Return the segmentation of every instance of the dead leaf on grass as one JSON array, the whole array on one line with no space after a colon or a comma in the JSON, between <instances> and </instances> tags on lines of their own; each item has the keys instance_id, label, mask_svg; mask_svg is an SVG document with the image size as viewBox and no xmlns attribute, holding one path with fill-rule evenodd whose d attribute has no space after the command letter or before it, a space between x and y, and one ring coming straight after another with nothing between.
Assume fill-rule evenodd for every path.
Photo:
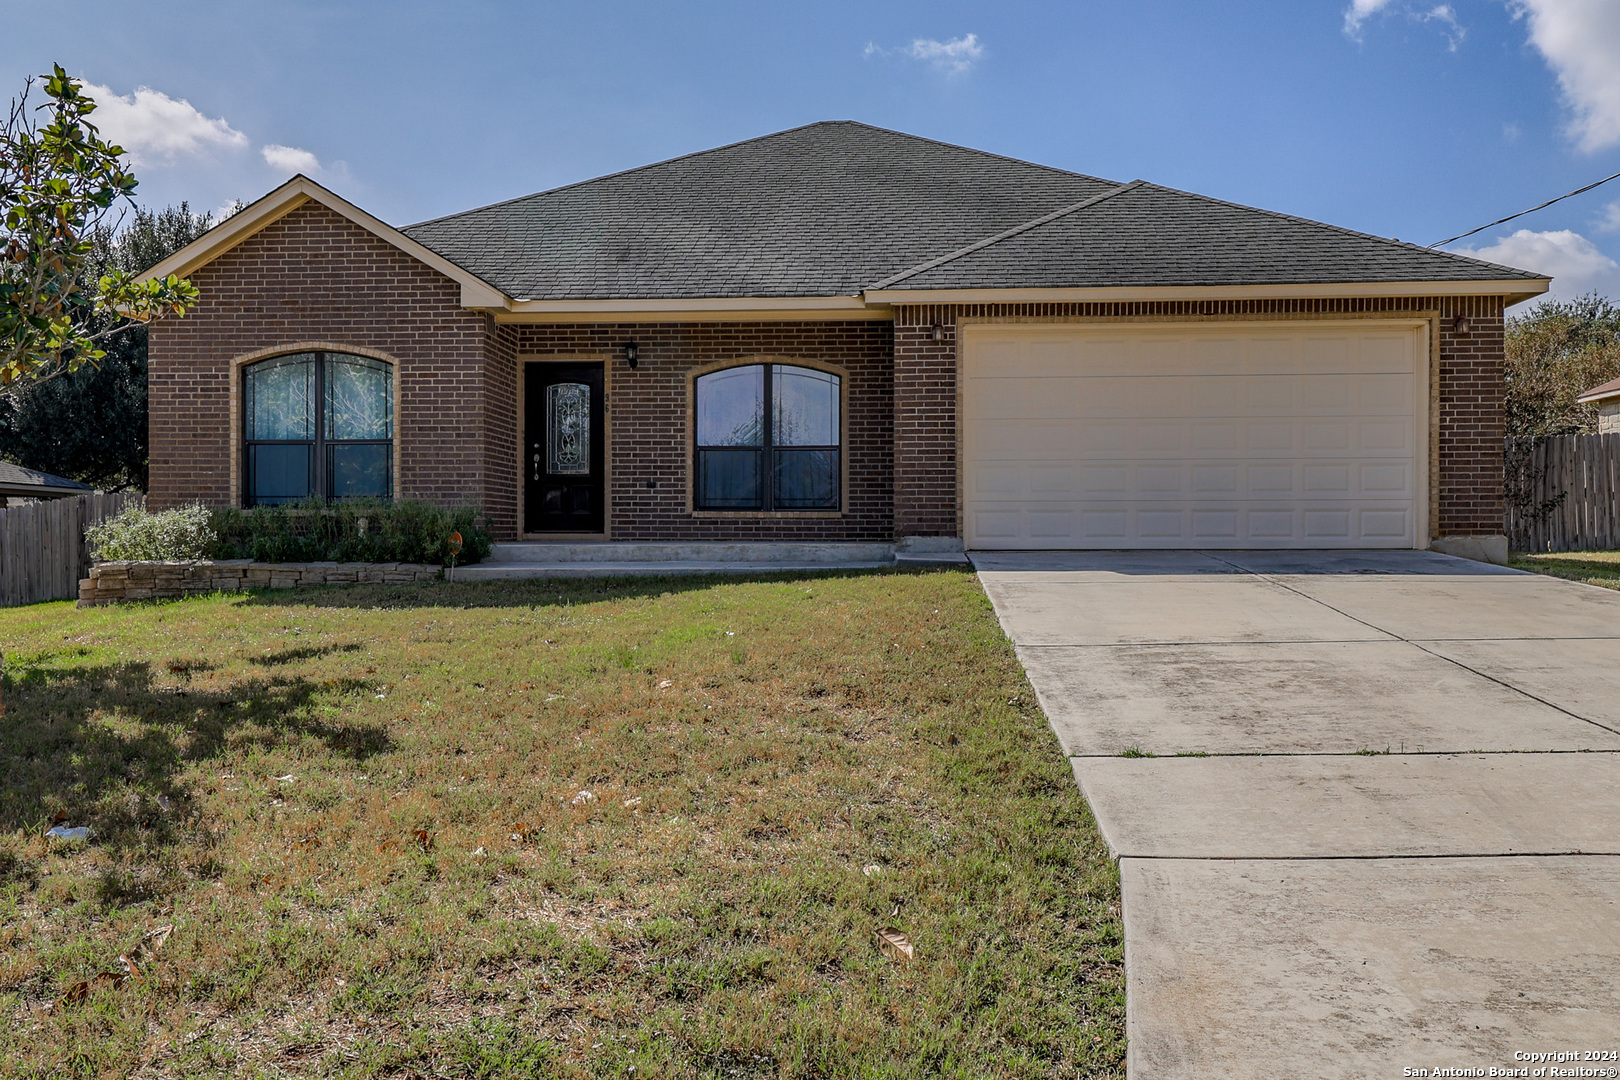
<instances>
[{"instance_id":1,"label":"dead leaf on grass","mask_svg":"<svg viewBox=\"0 0 1620 1080\"><path fill-rule=\"evenodd\" d=\"M119 954L115 962L121 970L105 971L88 980L83 980L72 985L51 1006L55 1008L84 1001L95 988L108 985L116 987L129 979L142 979L143 975L135 959L126 954ZM175 929L172 923L144 934L141 942L133 952L135 956L148 963Z\"/></svg>"},{"instance_id":2,"label":"dead leaf on grass","mask_svg":"<svg viewBox=\"0 0 1620 1080\"><path fill-rule=\"evenodd\" d=\"M666 679L661 681L656 685L660 689L667 689L673 686L673 680Z\"/></svg>"},{"instance_id":3,"label":"dead leaf on grass","mask_svg":"<svg viewBox=\"0 0 1620 1080\"><path fill-rule=\"evenodd\" d=\"M880 927L875 931L878 947L882 954L892 959L914 959L915 952L914 947L907 935L893 927Z\"/></svg>"},{"instance_id":4,"label":"dead leaf on grass","mask_svg":"<svg viewBox=\"0 0 1620 1080\"><path fill-rule=\"evenodd\" d=\"M434 838L426 829L418 829L413 831L413 838L416 844L424 851L430 850L434 845Z\"/></svg>"}]
</instances>

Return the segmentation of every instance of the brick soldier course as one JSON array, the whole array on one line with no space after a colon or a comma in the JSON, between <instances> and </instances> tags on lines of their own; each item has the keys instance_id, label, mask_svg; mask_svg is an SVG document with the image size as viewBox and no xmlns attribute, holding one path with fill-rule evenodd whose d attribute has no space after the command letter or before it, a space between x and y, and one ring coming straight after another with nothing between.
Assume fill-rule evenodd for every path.
<instances>
[{"instance_id":1,"label":"brick soldier course","mask_svg":"<svg viewBox=\"0 0 1620 1080\"><path fill-rule=\"evenodd\" d=\"M242 504L240 385L242 364L285 351L350 351L396 365L396 496L483 507L498 538L517 538L521 527L522 365L552 359L603 360L608 370L607 536L615 540L873 540L962 536L958 331L966 322L1269 321L1309 318L1420 317L1431 324L1430 536L1482 536L1502 533L1503 308L1546 289L1537 275L1144 185L1117 184L854 124L819 124L396 231L299 177L152 271L188 273L203 295L194 314L153 325L150 338L151 506ZM834 369L845 377L844 498L837 513L696 513L691 506L692 373L732 362L765 361ZM1029 300L1031 290L1112 290L1108 300ZM1128 298L1129 290L1210 292L1210 298ZM624 342L638 343L638 366L625 365Z\"/></svg>"}]
</instances>

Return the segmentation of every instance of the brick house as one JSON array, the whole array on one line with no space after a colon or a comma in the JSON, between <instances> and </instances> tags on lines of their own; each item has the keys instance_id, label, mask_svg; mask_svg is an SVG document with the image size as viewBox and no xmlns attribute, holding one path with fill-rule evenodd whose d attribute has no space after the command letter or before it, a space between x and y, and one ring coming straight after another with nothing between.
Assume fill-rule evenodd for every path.
<instances>
[{"instance_id":1,"label":"brick house","mask_svg":"<svg viewBox=\"0 0 1620 1080\"><path fill-rule=\"evenodd\" d=\"M906 541L920 547L1425 547L1442 538L1501 534L1503 308L1546 291L1545 276L1134 181L1120 184L849 122L818 123L396 230L304 177L295 177L150 271L190 276L203 296L193 315L153 326L150 338L151 504L241 504L372 494L481 505L502 539Z\"/></svg>"}]
</instances>

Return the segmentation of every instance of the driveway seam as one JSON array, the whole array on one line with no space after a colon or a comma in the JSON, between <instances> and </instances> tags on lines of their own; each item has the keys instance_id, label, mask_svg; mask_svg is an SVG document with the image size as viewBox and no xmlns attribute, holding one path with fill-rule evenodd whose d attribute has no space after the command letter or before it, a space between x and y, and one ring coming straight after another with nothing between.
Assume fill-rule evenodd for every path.
<instances>
[{"instance_id":1,"label":"driveway seam","mask_svg":"<svg viewBox=\"0 0 1620 1080\"><path fill-rule=\"evenodd\" d=\"M1620 730L1584 716L1556 703L1536 695L1513 684L1472 667L1458 660L1427 648L1419 641L1408 638L1353 615L1268 575L1249 570L1211 553L1199 552L1237 569L1277 586L1353 621L1418 649L1423 652L1571 717L1613 734L1620 734ZM1598 640L1612 640L1607 637Z\"/></svg>"},{"instance_id":2,"label":"driveway seam","mask_svg":"<svg viewBox=\"0 0 1620 1080\"><path fill-rule=\"evenodd\" d=\"M1620 851L1577 851L1492 852L1478 853L1432 853L1339 855L1329 854L1307 855L1177 855L1119 854L1116 859L1136 859L1144 861L1171 862L1199 861L1204 862L1370 862L1398 860L1461 860L1527 858L1609 858L1620 857Z\"/></svg>"},{"instance_id":3,"label":"driveway seam","mask_svg":"<svg viewBox=\"0 0 1620 1080\"><path fill-rule=\"evenodd\" d=\"M1215 758L1387 757L1438 757L1579 754L1620 754L1620 748L1576 749L1428 750L1363 752L1357 751L1237 751L1186 753L1157 753L1142 755L1140 759L1167 760L1193 760ZM1113 760L1127 757L1123 753L1096 753L1092 754L1068 754L1069 760Z\"/></svg>"}]
</instances>

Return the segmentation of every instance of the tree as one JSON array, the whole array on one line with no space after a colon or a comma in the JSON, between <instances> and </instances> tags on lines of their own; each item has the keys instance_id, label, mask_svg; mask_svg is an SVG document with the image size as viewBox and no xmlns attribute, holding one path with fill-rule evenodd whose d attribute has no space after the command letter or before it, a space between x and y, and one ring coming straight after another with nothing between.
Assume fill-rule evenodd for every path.
<instances>
[{"instance_id":1,"label":"tree","mask_svg":"<svg viewBox=\"0 0 1620 1080\"><path fill-rule=\"evenodd\" d=\"M53 377L21 380L0 391L0 458L74 479L106 490L145 489L148 459L146 326L141 323L104 339L105 356L74 371L59 370ZM195 215L185 202L156 212L137 208L131 221L119 232L102 225L91 235L92 249L82 274L90 281L114 273L139 274L203 234L212 224L211 214ZM104 313L90 315L87 331L93 336L116 324L119 318Z\"/></svg>"},{"instance_id":2,"label":"tree","mask_svg":"<svg viewBox=\"0 0 1620 1080\"><path fill-rule=\"evenodd\" d=\"M122 147L103 141L88 117L97 106L58 64L42 84L47 101L35 110L27 104L34 80L28 80L0 127L0 336L0 387L21 379L75 371L106 356L99 343L127 330L130 320L145 321L166 315L183 315L198 295L191 283L173 276L138 284L131 273L118 269L91 280L86 276L98 229L112 226L131 199L137 181L124 165ZM114 319L113 325L93 329L96 314ZM43 126L35 120L35 112L44 114Z\"/></svg>"},{"instance_id":3,"label":"tree","mask_svg":"<svg viewBox=\"0 0 1620 1080\"><path fill-rule=\"evenodd\" d=\"M1577 395L1620 374L1620 305L1595 293L1566 302L1546 301L1535 306L1525 315L1509 318L1506 329L1506 429L1509 436L1525 438L1596 432L1596 414L1593 406L1576 404Z\"/></svg>"}]
</instances>

